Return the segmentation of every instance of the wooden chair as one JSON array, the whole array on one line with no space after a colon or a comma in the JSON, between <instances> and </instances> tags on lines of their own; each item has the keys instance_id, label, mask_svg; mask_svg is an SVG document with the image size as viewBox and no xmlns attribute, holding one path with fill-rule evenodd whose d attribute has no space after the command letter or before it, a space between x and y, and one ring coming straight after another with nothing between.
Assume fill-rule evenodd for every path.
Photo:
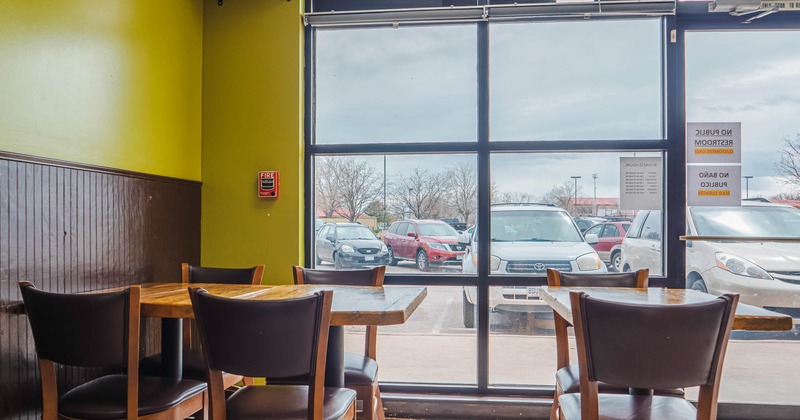
<instances>
[{"instance_id":1,"label":"wooden chair","mask_svg":"<svg viewBox=\"0 0 800 420\"><path fill-rule=\"evenodd\" d=\"M356 391L362 406L361 419L372 420L376 418L381 420L385 418L377 377L378 365L376 361L377 326L366 326L364 354L344 353L345 386ZM381 266L370 269L358 270L323 270L307 269L294 265L293 269L295 284L322 284L368 286L383 286L386 266Z\"/></svg>"},{"instance_id":2,"label":"wooden chair","mask_svg":"<svg viewBox=\"0 0 800 420\"><path fill-rule=\"evenodd\" d=\"M597 420L602 413L603 418L645 419L687 419L710 420L717 418L717 401L723 362L738 300L738 295L725 295L711 301L691 304L655 305L622 303L593 298L586 293L574 291L570 294L580 371L580 394L563 394L559 399L561 417L565 419ZM651 395L648 391L654 389L665 389L700 386L697 408L685 399ZM630 387L645 392L632 392L633 395L598 394L598 381Z\"/></svg>"},{"instance_id":3,"label":"wooden chair","mask_svg":"<svg viewBox=\"0 0 800 420\"><path fill-rule=\"evenodd\" d=\"M182 283L186 284L201 283L244 284L257 285L261 283L265 265L258 265L251 268L217 268L194 266L182 262ZM184 348L182 357L183 363L183 377L205 381L205 364L202 350L197 346L192 346L192 339L193 323L191 319L183 319L183 336ZM151 376L162 376L161 353L143 358L140 363L140 374ZM224 374L223 379L226 389L242 381L246 384L253 384L253 378L244 378L238 375Z\"/></svg>"},{"instance_id":4,"label":"wooden chair","mask_svg":"<svg viewBox=\"0 0 800 420\"><path fill-rule=\"evenodd\" d=\"M649 269L641 269L634 272L594 274L563 273L553 269L547 269L547 276L548 286L599 287L616 287L647 288L649 280ZM558 419L558 399L562 394L579 392L580 378L578 364L570 364L569 356L568 329L572 325L554 312L556 346L557 352L557 368L555 392L550 415L551 420ZM623 386L616 386L602 382L598 384L600 393L612 393L623 394L628 392L628 388ZM684 392L680 389L656 390L657 395L684 397Z\"/></svg>"},{"instance_id":5,"label":"wooden chair","mask_svg":"<svg viewBox=\"0 0 800 420\"><path fill-rule=\"evenodd\" d=\"M324 386L326 355L333 291L321 291L305 297L279 300L250 300L232 299L215 296L200 288L193 287L189 290L205 356L210 398L209 409L212 420L265 418L274 419L297 419L322 420L355 419L355 392L349 389ZM247 385L236 391L226 400L222 372L266 379L266 385ZM245 341L247 346L237 345Z\"/></svg>"},{"instance_id":6,"label":"wooden chair","mask_svg":"<svg viewBox=\"0 0 800 420\"><path fill-rule=\"evenodd\" d=\"M42 418L46 420L67 419L144 419L151 420L182 419L204 408L207 402L206 383L194 380L169 381L162 378L138 376L140 303L140 286L133 286L120 292L70 295L45 292L36 289L30 282L20 282L19 284L35 342L41 376L43 407ZM90 381L65 392L60 398L57 387L55 364L85 367L125 368L125 374L109 374Z\"/></svg>"}]
</instances>

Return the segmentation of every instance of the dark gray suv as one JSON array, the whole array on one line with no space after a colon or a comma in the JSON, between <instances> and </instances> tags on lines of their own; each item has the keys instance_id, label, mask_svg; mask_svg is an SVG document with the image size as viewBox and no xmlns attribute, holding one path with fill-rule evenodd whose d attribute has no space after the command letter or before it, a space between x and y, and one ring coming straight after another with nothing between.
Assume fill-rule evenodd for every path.
<instances>
[{"instance_id":1,"label":"dark gray suv","mask_svg":"<svg viewBox=\"0 0 800 420\"><path fill-rule=\"evenodd\" d=\"M388 249L369 228L358 223L328 223L321 228L316 237L316 260L317 266L324 261L333 263L337 269L348 267L377 266L387 264Z\"/></svg>"}]
</instances>

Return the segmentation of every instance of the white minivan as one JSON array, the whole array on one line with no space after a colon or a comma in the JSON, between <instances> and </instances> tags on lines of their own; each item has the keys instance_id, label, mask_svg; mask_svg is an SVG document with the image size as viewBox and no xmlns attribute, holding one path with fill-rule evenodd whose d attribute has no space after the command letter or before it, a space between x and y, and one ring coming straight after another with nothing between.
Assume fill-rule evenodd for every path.
<instances>
[{"instance_id":1,"label":"white minivan","mask_svg":"<svg viewBox=\"0 0 800 420\"><path fill-rule=\"evenodd\" d=\"M567 211L556 206L544 204L516 204L512 205L493 205L491 217L491 274L504 275L545 276L548 267L564 272L603 273L607 271L606 267L590 244L598 243L598 235L588 235L585 239ZM490 287L490 309L497 311L522 312L550 312L549 307L539 299L539 287L513 286ZM463 274L477 274L477 256L482 248L478 242L478 227L469 235L460 236L459 242L467 246L462 265ZM477 299L476 287L463 287L463 321L466 328L474 327L474 316Z\"/></svg>"}]
</instances>

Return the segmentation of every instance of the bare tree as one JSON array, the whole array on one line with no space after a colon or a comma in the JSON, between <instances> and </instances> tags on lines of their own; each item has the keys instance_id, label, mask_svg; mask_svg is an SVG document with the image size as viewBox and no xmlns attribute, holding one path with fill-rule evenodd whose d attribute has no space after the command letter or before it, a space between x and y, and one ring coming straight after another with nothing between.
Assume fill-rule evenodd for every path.
<instances>
[{"instance_id":1,"label":"bare tree","mask_svg":"<svg viewBox=\"0 0 800 420\"><path fill-rule=\"evenodd\" d=\"M532 203L536 202L535 195L530 193L515 191L511 192L499 192L493 197L497 197L493 201L498 204L505 203Z\"/></svg>"},{"instance_id":2,"label":"bare tree","mask_svg":"<svg viewBox=\"0 0 800 420\"><path fill-rule=\"evenodd\" d=\"M340 193L338 189L339 183L340 160L333 157L321 157L317 159L315 179L315 206L323 212L327 218L333 217L335 211L341 207Z\"/></svg>"},{"instance_id":3,"label":"bare tree","mask_svg":"<svg viewBox=\"0 0 800 420\"><path fill-rule=\"evenodd\" d=\"M392 195L394 199L392 205L393 212L400 214L410 213L410 217L418 219L433 218L439 218L443 211L443 204L447 183L447 175L443 173L431 173L426 170L415 168L410 173L397 175L391 187Z\"/></svg>"},{"instance_id":4,"label":"bare tree","mask_svg":"<svg viewBox=\"0 0 800 420\"><path fill-rule=\"evenodd\" d=\"M574 214L575 208L575 194L576 194L573 182L566 180L564 184L554 186L546 193L542 196L542 200L547 203L552 203L559 207L566 209L570 214ZM582 188L578 186L577 194L582 194Z\"/></svg>"},{"instance_id":5,"label":"bare tree","mask_svg":"<svg viewBox=\"0 0 800 420\"><path fill-rule=\"evenodd\" d=\"M792 190L796 191L800 185L800 133L795 135L795 139L785 135L783 145L780 151L781 156L779 161L775 165L775 170L779 176L784 178L784 183Z\"/></svg>"},{"instance_id":6,"label":"bare tree","mask_svg":"<svg viewBox=\"0 0 800 420\"><path fill-rule=\"evenodd\" d=\"M448 169L447 176L449 181L448 202L453 208L458 217L465 223L470 224L474 215L477 211L477 173L475 167L467 163L462 163Z\"/></svg>"},{"instance_id":7,"label":"bare tree","mask_svg":"<svg viewBox=\"0 0 800 420\"><path fill-rule=\"evenodd\" d=\"M337 167L336 189L338 193L338 199L341 204L341 208L345 214L340 214L340 216L348 218L349 221L354 222L358 219L359 215L363 213L372 202L378 199L382 191L382 178L377 170L365 161L358 161L352 158L341 158L338 163Z\"/></svg>"}]
</instances>

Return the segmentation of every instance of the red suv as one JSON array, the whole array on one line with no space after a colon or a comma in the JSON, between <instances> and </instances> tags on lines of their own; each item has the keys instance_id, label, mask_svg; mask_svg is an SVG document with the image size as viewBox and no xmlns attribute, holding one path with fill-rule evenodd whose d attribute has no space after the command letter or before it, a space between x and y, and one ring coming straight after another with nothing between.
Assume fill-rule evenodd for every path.
<instances>
[{"instance_id":1,"label":"red suv","mask_svg":"<svg viewBox=\"0 0 800 420\"><path fill-rule=\"evenodd\" d=\"M438 266L449 264L460 266L465 252L465 245L458 243L457 238L458 233L447 223L437 220L401 220L392 224L389 229L384 235L383 240L389 251L388 259L390 265L396 265L399 260L415 260L418 270L427 271L433 266Z\"/></svg>"}]
</instances>

